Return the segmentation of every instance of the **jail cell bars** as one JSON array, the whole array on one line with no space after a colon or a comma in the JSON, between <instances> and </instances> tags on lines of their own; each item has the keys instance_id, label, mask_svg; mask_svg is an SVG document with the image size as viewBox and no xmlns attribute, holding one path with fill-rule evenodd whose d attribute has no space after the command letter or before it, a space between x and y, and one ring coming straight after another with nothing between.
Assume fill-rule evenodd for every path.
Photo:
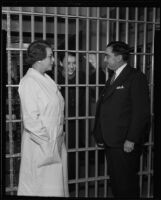
<instances>
[{"instance_id":1,"label":"jail cell bars","mask_svg":"<svg viewBox=\"0 0 161 200\"><path fill-rule=\"evenodd\" d=\"M160 12L158 8L108 7L44 7L2 7L2 29L6 31L7 35L7 42L6 46L7 62L6 66L7 80L6 88L7 92L6 101L6 146L6 169L5 173L6 177L6 194L12 195L16 195L17 190L20 160L21 135L23 128L19 98L17 89L19 81L27 71L27 64L25 63L26 49L29 43L38 39L46 39L52 44L55 60L55 66L51 74L52 78L64 89L65 101L65 120L66 142L68 153L68 161L69 167L72 167L73 173L69 172L69 182L70 196L77 197L112 197L108 168L103 149L97 147L91 134L93 126L96 102L98 99L100 90L104 85L109 76L103 61L105 48L107 43L113 40L121 40L128 43L132 49L131 58L131 65L143 71L147 76L149 83L149 87L151 102L151 120L152 124L149 137L149 141L144 145L144 152L141 158L140 172L139 172L141 192L140 190L140 197L153 197L153 120L154 116L153 111L154 66L154 40L155 28L159 26ZM76 80L71 84L66 73L64 83L59 83L58 76L60 69L60 61L59 56L64 52L67 56L70 51L76 53ZM89 62L89 53L95 53L97 60L94 69ZM71 102L70 95L71 88L73 90L74 111L70 107ZM84 74L84 78L80 78L80 73ZM81 108L80 104L85 104Z\"/></svg>"}]
</instances>

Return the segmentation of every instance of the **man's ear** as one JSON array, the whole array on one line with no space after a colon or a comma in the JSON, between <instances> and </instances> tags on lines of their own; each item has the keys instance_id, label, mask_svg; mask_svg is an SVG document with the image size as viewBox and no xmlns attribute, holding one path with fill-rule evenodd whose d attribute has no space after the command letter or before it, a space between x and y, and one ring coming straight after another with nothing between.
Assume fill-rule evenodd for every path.
<instances>
[{"instance_id":1,"label":"man's ear","mask_svg":"<svg viewBox=\"0 0 161 200\"><path fill-rule=\"evenodd\" d=\"M117 55L117 61L119 62L123 59L122 55Z\"/></svg>"}]
</instances>

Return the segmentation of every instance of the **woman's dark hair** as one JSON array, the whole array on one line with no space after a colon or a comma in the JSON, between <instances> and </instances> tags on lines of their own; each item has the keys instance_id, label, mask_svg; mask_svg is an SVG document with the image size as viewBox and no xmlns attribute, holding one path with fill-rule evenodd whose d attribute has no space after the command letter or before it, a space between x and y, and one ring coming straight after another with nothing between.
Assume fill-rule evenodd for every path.
<instances>
[{"instance_id":1,"label":"woman's dark hair","mask_svg":"<svg viewBox=\"0 0 161 200\"><path fill-rule=\"evenodd\" d=\"M51 48L51 45L45 40L39 40L32 42L29 46L27 50L27 55L26 62L31 65L32 65L37 61L44 60L42 59L46 58L46 48Z\"/></svg>"},{"instance_id":2,"label":"woman's dark hair","mask_svg":"<svg viewBox=\"0 0 161 200\"><path fill-rule=\"evenodd\" d=\"M114 42L110 42L107 46L108 47L112 47L112 52L116 55L122 55L124 61L128 61L130 53L130 49L128 45L125 43L121 41L112 41Z\"/></svg>"},{"instance_id":3,"label":"woman's dark hair","mask_svg":"<svg viewBox=\"0 0 161 200\"><path fill-rule=\"evenodd\" d=\"M63 62L63 60L65 56L65 52L60 52L58 56L60 61ZM68 56L76 57L76 54L72 52L68 52Z\"/></svg>"}]
</instances>

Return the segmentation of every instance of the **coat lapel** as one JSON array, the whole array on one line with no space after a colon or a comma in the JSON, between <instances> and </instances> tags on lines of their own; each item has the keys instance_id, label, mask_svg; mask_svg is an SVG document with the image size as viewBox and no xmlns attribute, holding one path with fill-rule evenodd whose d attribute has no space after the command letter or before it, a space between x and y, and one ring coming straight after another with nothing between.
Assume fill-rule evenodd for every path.
<instances>
[{"instance_id":1,"label":"coat lapel","mask_svg":"<svg viewBox=\"0 0 161 200\"><path fill-rule=\"evenodd\" d=\"M46 74L44 76L42 75L34 69L33 68L29 68L28 73L27 71L27 75L31 77L36 81L37 81L38 84L46 90L44 91L49 91L49 92L51 95L53 91L54 93L57 92L58 89L57 86L54 81L52 81L50 77Z\"/></svg>"},{"instance_id":2,"label":"coat lapel","mask_svg":"<svg viewBox=\"0 0 161 200\"><path fill-rule=\"evenodd\" d=\"M115 90L117 86L122 85L122 84L126 79L128 76L130 72L131 71L129 66L126 66L119 75L112 85L108 86L105 92L104 98L103 101L105 101L108 97L112 95Z\"/></svg>"}]
</instances>

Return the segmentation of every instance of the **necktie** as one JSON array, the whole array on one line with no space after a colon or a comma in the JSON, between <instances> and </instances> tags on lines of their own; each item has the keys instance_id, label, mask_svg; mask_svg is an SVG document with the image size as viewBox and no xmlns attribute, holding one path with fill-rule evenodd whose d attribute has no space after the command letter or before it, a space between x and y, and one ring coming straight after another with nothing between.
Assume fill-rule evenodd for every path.
<instances>
[{"instance_id":1,"label":"necktie","mask_svg":"<svg viewBox=\"0 0 161 200\"><path fill-rule=\"evenodd\" d=\"M115 71L111 79L110 84L111 85L112 85L115 79L116 74Z\"/></svg>"}]
</instances>

